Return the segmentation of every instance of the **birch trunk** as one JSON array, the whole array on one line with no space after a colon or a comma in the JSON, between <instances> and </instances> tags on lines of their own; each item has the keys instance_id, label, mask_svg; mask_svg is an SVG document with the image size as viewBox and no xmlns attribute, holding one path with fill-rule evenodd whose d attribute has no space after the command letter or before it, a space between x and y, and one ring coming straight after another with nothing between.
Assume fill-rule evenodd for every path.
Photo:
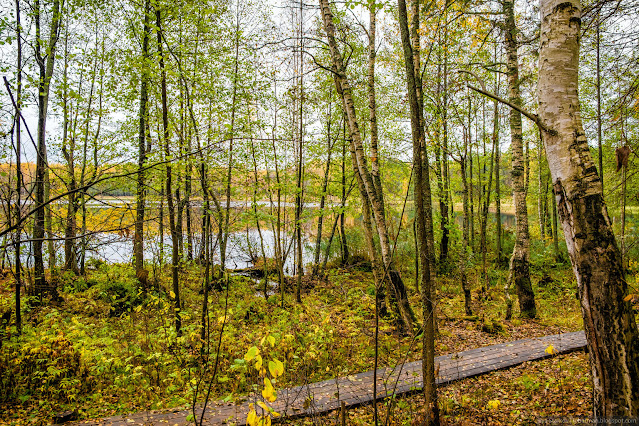
<instances>
[{"instance_id":1,"label":"birch trunk","mask_svg":"<svg viewBox=\"0 0 639 426\"><path fill-rule=\"evenodd\" d=\"M540 122L546 129L542 133L560 217L572 265L577 281L593 379L594 403L594 415L598 417L639 415L639 334L630 303L623 301L627 291L620 251L617 246L603 197L602 184L588 146L581 119L578 95L578 70L581 12L580 0L541 0L541 37L538 93Z\"/></svg>"},{"instance_id":2,"label":"birch trunk","mask_svg":"<svg viewBox=\"0 0 639 426\"><path fill-rule=\"evenodd\" d=\"M371 208L371 216L375 224L379 239L382 263L384 271L388 273L382 276L390 297L394 297L397 305L398 314L405 330L409 332L413 330L414 315L409 304L405 287L398 273L393 271L392 258L388 229L385 219L383 201L374 184L373 179L368 167L351 88L349 81L346 75L344 62L335 38L335 28L333 22L333 17L328 0L319 0L325 31L327 35L331 59L333 66L333 74L336 88L342 99L351 139L351 156L357 171L356 175L361 181L360 189L364 205L369 204ZM373 253L377 250L373 247Z\"/></svg>"},{"instance_id":3,"label":"birch trunk","mask_svg":"<svg viewBox=\"0 0 639 426\"><path fill-rule=\"evenodd\" d=\"M368 35L369 39L368 53L369 55L367 80L368 84L369 114L371 152L371 173L376 190L379 194L383 206L383 190L382 189L379 162L378 137L377 110L376 105L375 82L376 41L376 14L375 3L369 5L370 10L369 17L369 31Z\"/></svg>"},{"instance_id":4,"label":"birch trunk","mask_svg":"<svg viewBox=\"0 0 639 426\"><path fill-rule=\"evenodd\" d=\"M510 116L513 192L516 220L516 235L515 244L510 262L508 286L515 285L519 301L520 315L526 318L536 318L535 300L529 272L529 261L530 245L526 196L525 167L524 161L521 113L511 108ZM503 5L505 20L505 43L507 59L507 69L510 101L516 105L521 105L520 87L516 36L517 31L514 14L514 0L504 0Z\"/></svg>"}]
</instances>

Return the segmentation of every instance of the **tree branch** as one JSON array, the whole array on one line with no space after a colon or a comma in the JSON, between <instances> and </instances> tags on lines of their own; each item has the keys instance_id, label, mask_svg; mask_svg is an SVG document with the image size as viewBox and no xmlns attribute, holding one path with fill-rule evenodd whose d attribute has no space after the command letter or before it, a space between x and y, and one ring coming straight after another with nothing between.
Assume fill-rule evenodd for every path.
<instances>
[{"instance_id":1,"label":"tree branch","mask_svg":"<svg viewBox=\"0 0 639 426\"><path fill-rule=\"evenodd\" d=\"M535 123L540 129L552 135L556 134L556 131L547 127L546 125L542 123L538 116L511 102L494 94L487 92L486 90L480 89L469 84L467 84L467 87L490 98L502 103L519 112Z\"/></svg>"}]
</instances>

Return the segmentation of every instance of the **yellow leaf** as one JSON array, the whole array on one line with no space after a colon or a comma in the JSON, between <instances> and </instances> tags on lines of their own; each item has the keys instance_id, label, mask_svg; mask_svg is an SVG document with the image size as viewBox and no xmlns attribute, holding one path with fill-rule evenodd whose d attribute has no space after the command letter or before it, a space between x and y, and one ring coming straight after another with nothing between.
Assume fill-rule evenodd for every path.
<instances>
[{"instance_id":1,"label":"yellow leaf","mask_svg":"<svg viewBox=\"0 0 639 426\"><path fill-rule=\"evenodd\" d=\"M274 402L277 398L275 390L272 385L271 381L267 378L264 378L264 383L265 387L262 391L262 395L266 400L270 402Z\"/></svg>"},{"instance_id":2,"label":"yellow leaf","mask_svg":"<svg viewBox=\"0 0 639 426\"><path fill-rule=\"evenodd\" d=\"M262 368L263 361L261 356L259 354L255 356L255 369L257 370L261 370Z\"/></svg>"},{"instance_id":3,"label":"yellow leaf","mask_svg":"<svg viewBox=\"0 0 639 426\"><path fill-rule=\"evenodd\" d=\"M268 341L271 345L273 348L275 345L275 338L273 336L269 335L267 339Z\"/></svg>"},{"instance_id":4,"label":"yellow leaf","mask_svg":"<svg viewBox=\"0 0 639 426\"><path fill-rule=\"evenodd\" d=\"M257 347L253 346L248 350L244 357L245 361L249 362L253 359L259 354L259 350Z\"/></svg>"},{"instance_id":5,"label":"yellow leaf","mask_svg":"<svg viewBox=\"0 0 639 426\"><path fill-rule=\"evenodd\" d=\"M264 402L260 401L258 401L257 404L260 408L261 407L264 411L269 412L271 411L270 407L267 406Z\"/></svg>"},{"instance_id":6,"label":"yellow leaf","mask_svg":"<svg viewBox=\"0 0 639 426\"><path fill-rule=\"evenodd\" d=\"M257 426L258 424L258 417L256 412L254 408L252 408L253 404L251 404L251 408L247 416L246 424L249 426Z\"/></svg>"},{"instance_id":7,"label":"yellow leaf","mask_svg":"<svg viewBox=\"0 0 639 426\"><path fill-rule=\"evenodd\" d=\"M551 345L550 345L545 349L545 353L552 355L556 353L556 352L553 346Z\"/></svg>"},{"instance_id":8,"label":"yellow leaf","mask_svg":"<svg viewBox=\"0 0 639 426\"><path fill-rule=\"evenodd\" d=\"M218 323L221 324L225 322L227 318L226 316L220 316L218 319Z\"/></svg>"},{"instance_id":9,"label":"yellow leaf","mask_svg":"<svg viewBox=\"0 0 639 426\"><path fill-rule=\"evenodd\" d=\"M283 363L276 359L275 360L269 361L268 366L270 374L275 378L283 374L284 368Z\"/></svg>"},{"instance_id":10,"label":"yellow leaf","mask_svg":"<svg viewBox=\"0 0 639 426\"><path fill-rule=\"evenodd\" d=\"M176 295L173 291L169 291L169 294L171 299L175 299Z\"/></svg>"},{"instance_id":11,"label":"yellow leaf","mask_svg":"<svg viewBox=\"0 0 639 426\"><path fill-rule=\"evenodd\" d=\"M628 294L624 299L625 302L627 302L633 299L634 295L632 294Z\"/></svg>"},{"instance_id":12,"label":"yellow leaf","mask_svg":"<svg viewBox=\"0 0 639 426\"><path fill-rule=\"evenodd\" d=\"M501 404L499 400L492 400L487 403L487 407L492 410L497 410L500 405Z\"/></svg>"}]
</instances>

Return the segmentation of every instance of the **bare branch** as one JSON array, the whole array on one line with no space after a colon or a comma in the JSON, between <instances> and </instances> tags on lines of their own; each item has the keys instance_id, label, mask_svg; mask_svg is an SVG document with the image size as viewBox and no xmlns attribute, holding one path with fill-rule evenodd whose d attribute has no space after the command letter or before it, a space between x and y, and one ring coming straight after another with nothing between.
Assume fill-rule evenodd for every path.
<instances>
[{"instance_id":1,"label":"bare branch","mask_svg":"<svg viewBox=\"0 0 639 426\"><path fill-rule=\"evenodd\" d=\"M516 105L509 101L494 94L490 93L485 90L480 89L469 84L467 84L467 87L490 98L502 103L519 112L535 123L539 128L546 132L550 134L555 134L556 131L547 127L547 126L543 124L537 115L532 113L517 105Z\"/></svg>"}]
</instances>

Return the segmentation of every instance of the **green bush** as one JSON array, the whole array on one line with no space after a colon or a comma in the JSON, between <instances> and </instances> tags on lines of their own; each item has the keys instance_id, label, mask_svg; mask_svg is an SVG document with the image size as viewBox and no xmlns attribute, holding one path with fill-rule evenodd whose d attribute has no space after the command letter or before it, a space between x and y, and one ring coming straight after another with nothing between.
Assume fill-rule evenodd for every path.
<instances>
[{"instance_id":1,"label":"green bush","mask_svg":"<svg viewBox=\"0 0 639 426\"><path fill-rule=\"evenodd\" d=\"M113 279L109 279L96 286L97 290L96 296L105 302L110 304L111 308L109 316L114 317L119 316L131 310L143 302L142 292L138 290L137 284L134 278L118 277Z\"/></svg>"},{"instance_id":2,"label":"green bush","mask_svg":"<svg viewBox=\"0 0 639 426\"><path fill-rule=\"evenodd\" d=\"M0 352L0 403L24 403L32 397L58 403L68 403L75 400L80 396L90 391L94 382L80 353L63 333L58 333L52 327L44 334L34 335L22 342L14 341L4 346ZM49 314L44 323L55 322L56 312Z\"/></svg>"}]
</instances>

